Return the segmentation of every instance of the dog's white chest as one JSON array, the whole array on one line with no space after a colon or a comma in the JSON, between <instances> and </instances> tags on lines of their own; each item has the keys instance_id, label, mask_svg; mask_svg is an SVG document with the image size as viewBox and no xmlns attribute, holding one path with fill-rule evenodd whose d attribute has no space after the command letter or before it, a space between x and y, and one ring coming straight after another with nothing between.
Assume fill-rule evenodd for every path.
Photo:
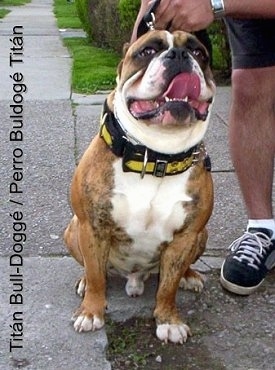
<instances>
[{"instance_id":1,"label":"dog's white chest","mask_svg":"<svg viewBox=\"0 0 275 370\"><path fill-rule=\"evenodd\" d=\"M130 270L132 265L145 266L160 255L159 246L164 242L168 242L172 241L174 232L182 227L184 222L186 215L182 202L188 202L192 200L186 193L186 184L190 174L190 170L179 175L162 178L158 178L151 175L145 175L143 179L138 175L133 173L123 173L121 166L121 159L114 163L115 174L113 195L112 199L113 211L112 215L115 222L126 232L133 242L127 253L128 256L127 261Z\"/></svg>"}]
</instances>

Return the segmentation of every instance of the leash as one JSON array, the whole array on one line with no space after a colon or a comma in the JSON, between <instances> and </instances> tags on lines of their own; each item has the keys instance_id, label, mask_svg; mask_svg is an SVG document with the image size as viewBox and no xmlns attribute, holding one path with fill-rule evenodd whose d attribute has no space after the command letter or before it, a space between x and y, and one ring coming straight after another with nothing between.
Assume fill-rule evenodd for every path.
<instances>
[{"instance_id":1,"label":"leash","mask_svg":"<svg viewBox=\"0 0 275 370\"><path fill-rule=\"evenodd\" d=\"M154 30L155 28L155 14L156 10L160 3L160 0L155 0L143 17L138 27L137 32L137 38L138 38L150 30Z\"/></svg>"}]
</instances>

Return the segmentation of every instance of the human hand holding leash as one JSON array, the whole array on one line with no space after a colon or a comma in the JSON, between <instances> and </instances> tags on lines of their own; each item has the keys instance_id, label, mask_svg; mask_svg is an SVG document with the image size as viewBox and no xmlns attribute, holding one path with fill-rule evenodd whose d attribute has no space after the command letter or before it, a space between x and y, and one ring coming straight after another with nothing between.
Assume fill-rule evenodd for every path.
<instances>
[{"instance_id":1,"label":"human hand holding leash","mask_svg":"<svg viewBox=\"0 0 275 370\"><path fill-rule=\"evenodd\" d=\"M182 30L192 32L207 28L212 23L214 19L219 18L224 15L237 18L244 18L248 19L259 18L275 18L275 4L274 0L263 0L260 2L251 2L251 0L244 0L240 1L232 0L196 0L192 1L188 0L161 0L154 10L155 18L155 29L168 29L169 31ZM156 0L141 0L141 5L133 33L131 43L137 38L137 28L145 14L156 2Z\"/></svg>"},{"instance_id":2,"label":"human hand holding leash","mask_svg":"<svg viewBox=\"0 0 275 370\"><path fill-rule=\"evenodd\" d=\"M203 29L207 27L214 19L214 15L212 9L210 0L198 0L194 1L186 0L161 0L158 6L155 11L155 16L156 20L155 23L157 29L167 29L167 27L170 31L179 30L183 30L191 32ZM147 6L151 6L155 1L141 1L147 3Z\"/></svg>"},{"instance_id":3,"label":"human hand holding leash","mask_svg":"<svg viewBox=\"0 0 275 370\"><path fill-rule=\"evenodd\" d=\"M195 2L191 2L187 0L141 0L141 6L134 27L131 40L131 43L135 41L145 31L141 31L146 27L146 18L151 15L152 10L156 19L154 24L156 29L166 29L170 31L176 30L195 31L206 28L214 19L213 11L212 10L210 0L198 0Z\"/></svg>"}]
</instances>

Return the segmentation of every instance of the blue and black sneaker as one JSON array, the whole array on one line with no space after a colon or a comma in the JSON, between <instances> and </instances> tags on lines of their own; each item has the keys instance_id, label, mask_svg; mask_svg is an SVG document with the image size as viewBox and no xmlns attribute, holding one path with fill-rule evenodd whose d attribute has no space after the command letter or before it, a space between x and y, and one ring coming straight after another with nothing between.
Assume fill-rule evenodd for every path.
<instances>
[{"instance_id":1,"label":"blue and black sneaker","mask_svg":"<svg viewBox=\"0 0 275 370\"><path fill-rule=\"evenodd\" d=\"M226 258L222 266L220 280L222 286L229 291L241 295L248 295L254 292L261 284L263 282L266 275L275 265L275 240L271 239L272 231L264 228L250 228L245 234L233 242L229 247L231 253Z\"/></svg>"}]
</instances>

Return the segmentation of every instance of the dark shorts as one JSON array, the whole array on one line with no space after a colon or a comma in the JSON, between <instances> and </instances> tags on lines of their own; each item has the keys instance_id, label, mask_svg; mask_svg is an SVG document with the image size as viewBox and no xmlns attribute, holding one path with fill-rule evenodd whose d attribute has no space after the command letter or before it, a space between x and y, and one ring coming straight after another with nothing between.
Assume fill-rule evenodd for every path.
<instances>
[{"instance_id":1,"label":"dark shorts","mask_svg":"<svg viewBox=\"0 0 275 370\"><path fill-rule=\"evenodd\" d=\"M232 55L232 69L257 68L275 66L275 19L255 19L245 20L226 18L225 20L227 28Z\"/></svg>"}]
</instances>

